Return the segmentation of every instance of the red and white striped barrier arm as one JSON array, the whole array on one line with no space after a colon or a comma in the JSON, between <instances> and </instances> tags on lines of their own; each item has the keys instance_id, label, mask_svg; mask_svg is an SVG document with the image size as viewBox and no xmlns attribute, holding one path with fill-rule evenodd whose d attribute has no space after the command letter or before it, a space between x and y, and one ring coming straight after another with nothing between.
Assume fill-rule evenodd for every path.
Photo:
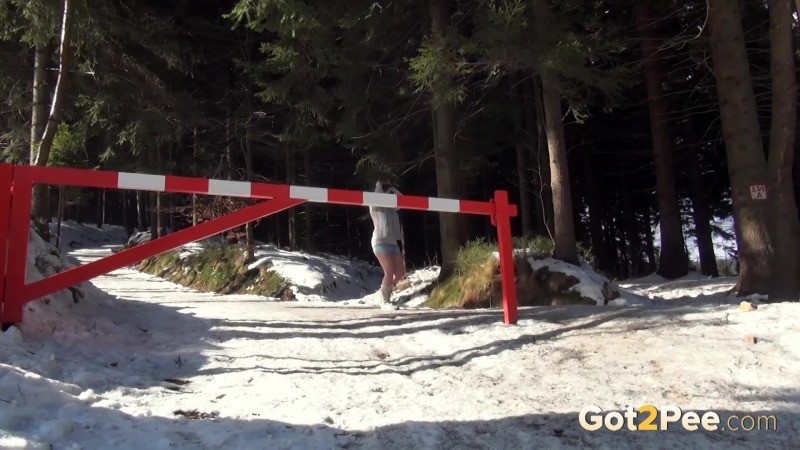
<instances>
[{"instance_id":1,"label":"red and white striped barrier arm","mask_svg":"<svg viewBox=\"0 0 800 450\"><path fill-rule=\"evenodd\" d=\"M31 181L37 183L119 189L210 195L219 195L261 199L288 198L320 203L362 206L372 206L429 211L491 215L495 212L491 202L476 201L407 195L399 195L371 192L291 185L211 179L165 175L155 175L135 173L49 167L36 167L34 172L30 172ZM17 171L28 172L29 166L16 166ZM511 217L517 215L514 210Z\"/></svg>"}]
</instances>

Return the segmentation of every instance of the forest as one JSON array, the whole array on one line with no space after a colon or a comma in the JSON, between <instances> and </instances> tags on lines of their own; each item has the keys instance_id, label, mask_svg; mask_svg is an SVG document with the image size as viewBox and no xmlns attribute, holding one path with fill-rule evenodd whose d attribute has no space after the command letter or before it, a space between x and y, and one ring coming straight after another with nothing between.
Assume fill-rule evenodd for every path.
<instances>
[{"instance_id":1,"label":"forest","mask_svg":"<svg viewBox=\"0 0 800 450\"><path fill-rule=\"evenodd\" d=\"M672 280L695 270L710 277L735 271L738 295L765 294L772 300L800 300L800 222L798 218L797 67L800 39L799 0L594 0L337 0L315 1L291 0L0 0L0 150L6 163L89 168L372 191L377 180L388 180L405 194L488 201L496 189L506 190L521 213L512 223L517 242L550 241L554 258L571 263L590 256L597 271L617 280L655 273ZM159 236L237 209L248 201L134 191L111 191L43 186L35 189L33 218L40 223L58 218L123 225ZM254 239L293 249L374 260L369 243L372 225L366 208L306 204L248 225L236 233L251 246ZM401 210L409 265L441 264L445 278L459 249L471 239L496 239L488 219ZM717 238L737 243L726 252L714 248Z\"/></svg>"}]
</instances>

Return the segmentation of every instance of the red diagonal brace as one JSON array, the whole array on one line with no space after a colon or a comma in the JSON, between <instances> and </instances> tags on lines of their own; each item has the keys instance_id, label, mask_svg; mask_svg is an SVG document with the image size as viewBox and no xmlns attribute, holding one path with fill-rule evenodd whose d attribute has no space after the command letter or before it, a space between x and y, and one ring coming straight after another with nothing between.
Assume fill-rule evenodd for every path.
<instances>
[{"instance_id":1,"label":"red diagonal brace","mask_svg":"<svg viewBox=\"0 0 800 450\"><path fill-rule=\"evenodd\" d=\"M179 247L187 243L202 239L303 203L306 200L288 199L277 199L263 202L224 216L171 234L119 252L99 260L61 272L26 286L22 277L10 281L8 290L12 293L7 300L11 307L5 311L2 319L3 323L13 323L22 321L22 306L29 301L61 290L88 280L92 278L132 264ZM25 266L25 251L12 255L13 263ZM29 229L26 220L24 241L27 247ZM20 239L22 233L17 233Z\"/></svg>"}]
</instances>

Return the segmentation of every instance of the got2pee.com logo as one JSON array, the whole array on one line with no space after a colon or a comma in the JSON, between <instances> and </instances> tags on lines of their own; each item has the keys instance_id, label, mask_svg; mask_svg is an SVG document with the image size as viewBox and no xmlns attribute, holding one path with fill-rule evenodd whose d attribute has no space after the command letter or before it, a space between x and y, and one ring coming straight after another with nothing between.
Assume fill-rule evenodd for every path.
<instances>
[{"instance_id":1,"label":"got2pee.com logo","mask_svg":"<svg viewBox=\"0 0 800 450\"><path fill-rule=\"evenodd\" d=\"M731 415L722 421L720 415L713 411L696 412L692 411L683 412L678 406L668 405L657 407L650 404L646 404L638 407L628 406L624 412L616 411L605 412L599 407L595 405L589 405L582 408L579 414L579 423L582 428L589 431L595 431L603 429L610 431L616 431L624 429L631 431L664 431L682 429L688 431L696 431L701 429L707 431L746 431L777 430L777 420L776 416Z\"/></svg>"}]
</instances>

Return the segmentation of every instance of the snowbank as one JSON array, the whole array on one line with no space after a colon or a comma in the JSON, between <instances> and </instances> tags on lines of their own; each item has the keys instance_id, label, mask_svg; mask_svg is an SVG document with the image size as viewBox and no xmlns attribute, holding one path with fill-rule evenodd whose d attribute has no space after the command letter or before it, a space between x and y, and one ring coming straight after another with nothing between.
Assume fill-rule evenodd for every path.
<instances>
[{"instance_id":1,"label":"snowbank","mask_svg":"<svg viewBox=\"0 0 800 450\"><path fill-rule=\"evenodd\" d=\"M383 275L381 269L364 261L354 260L327 254L313 255L302 252L292 252L276 248L270 245L260 245L255 250L255 261L247 267L252 271L266 265L273 272L288 280L297 300L309 302L336 302L361 298L370 293L374 293L379 287Z\"/></svg>"},{"instance_id":2,"label":"snowbank","mask_svg":"<svg viewBox=\"0 0 800 450\"><path fill-rule=\"evenodd\" d=\"M83 283L77 286L57 292L27 303L24 307L22 327L27 334L67 334L75 336L88 336L90 327L96 329L106 327L106 323L88 322L92 310L107 301L107 296L89 283ZM27 256L26 279L27 283L35 282L75 266L77 262L73 258L62 256L54 246L44 240L31 229ZM66 223L62 230L62 247L79 247L85 245L96 245L100 243L115 243L115 229L93 232L97 228Z\"/></svg>"},{"instance_id":3,"label":"snowbank","mask_svg":"<svg viewBox=\"0 0 800 450\"><path fill-rule=\"evenodd\" d=\"M648 298L620 289L614 288L620 295L616 298L608 300L602 291L611 287L611 282L598 273L588 264L584 261L578 266L548 257L548 258L529 257L528 260L534 272L546 268L552 271L561 273L576 279L579 282L567 290L574 292L585 298L594 300L597 305L630 306L642 306L650 304Z\"/></svg>"},{"instance_id":4,"label":"snowbank","mask_svg":"<svg viewBox=\"0 0 800 450\"><path fill-rule=\"evenodd\" d=\"M60 251L65 252L75 249L89 246L94 247L100 247L106 245L118 244L124 242L128 237L124 228L116 225L105 225L100 228L87 224L80 224L74 221L63 221L61 227L61 232ZM50 225L51 239L51 243L55 244L56 240L57 224L54 220Z\"/></svg>"}]
</instances>

